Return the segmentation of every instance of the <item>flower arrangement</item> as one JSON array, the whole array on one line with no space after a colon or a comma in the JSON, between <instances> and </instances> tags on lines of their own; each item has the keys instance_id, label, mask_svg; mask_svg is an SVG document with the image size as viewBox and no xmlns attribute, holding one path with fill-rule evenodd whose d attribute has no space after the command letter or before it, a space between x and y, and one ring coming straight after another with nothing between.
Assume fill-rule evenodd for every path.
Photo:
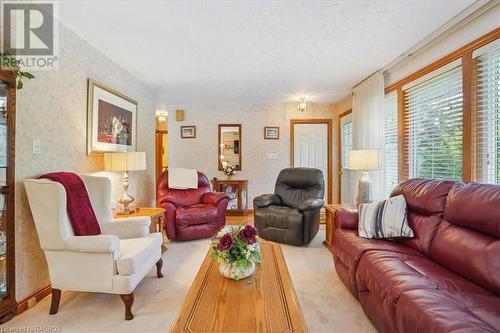
<instances>
[{"instance_id":1,"label":"flower arrangement","mask_svg":"<svg viewBox=\"0 0 500 333\"><path fill-rule=\"evenodd\" d=\"M223 168L223 171L224 173L228 178L236 174L235 173L234 171L236 169L231 165L228 163L227 162Z\"/></svg>"},{"instance_id":2,"label":"flower arrangement","mask_svg":"<svg viewBox=\"0 0 500 333\"><path fill-rule=\"evenodd\" d=\"M260 264L260 248L257 236L257 231L255 227L247 224L238 226L232 225L228 225L221 228L217 234L212 239L210 246L213 250L212 257L216 258L220 264L219 269L222 275L237 280L250 276L254 272L256 264Z\"/></svg>"}]
</instances>

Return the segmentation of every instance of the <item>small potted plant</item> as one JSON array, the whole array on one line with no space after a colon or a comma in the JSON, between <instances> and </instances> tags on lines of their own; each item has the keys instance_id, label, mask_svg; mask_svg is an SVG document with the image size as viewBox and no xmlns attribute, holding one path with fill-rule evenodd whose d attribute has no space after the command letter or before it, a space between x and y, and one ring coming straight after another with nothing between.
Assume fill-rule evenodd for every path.
<instances>
[{"instance_id":1,"label":"small potted plant","mask_svg":"<svg viewBox=\"0 0 500 333\"><path fill-rule=\"evenodd\" d=\"M248 224L239 226L229 225L222 227L217 234L213 237L210 245L213 250L212 257L216 258L219 263L219 270L222 275L228 278L236 280L243 279L253 274L256 264L260 264L260 248L259 241L257 237L257 229L253 226Z\"/></svg>"}]
</instances>

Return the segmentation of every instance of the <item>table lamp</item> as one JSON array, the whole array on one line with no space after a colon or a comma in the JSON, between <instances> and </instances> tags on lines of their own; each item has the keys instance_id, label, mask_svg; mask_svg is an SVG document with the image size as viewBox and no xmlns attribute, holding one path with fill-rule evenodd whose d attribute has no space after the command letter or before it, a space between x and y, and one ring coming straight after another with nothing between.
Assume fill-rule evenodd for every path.
<instances>
[{"instance_id":1,"label":"table lamp","mask_svg":"<svg viewBox=\"0 0 500 333\"><path fill-rule=\"evenodd\" d=\"M379 168L378 150L350 150L348 156L349 170L356 171L361 171L358 186L358 191L356 199L356 203L359 207L360 204L372 202L373 201L372 194L372 185L369 176L368 171L378 170Z\"/></svg>"},{"instance_id":2,"label":"table lamp","mask_svg":"<svg viewBox=\"0 0 500 333\"><path fill-rule=\"evenodd\" d=\"M130 214L134 211L128 206L135 200L132 196L128 194L129 180L128 172L133 171L146 170L146 156L145 152L118 152L116 153L104 153L104 160L105 170L123 172L122 183L124 191L122 196L117 201L123 206L122 210L117 213L121 214Z\"/></svg>"}]
</instances>

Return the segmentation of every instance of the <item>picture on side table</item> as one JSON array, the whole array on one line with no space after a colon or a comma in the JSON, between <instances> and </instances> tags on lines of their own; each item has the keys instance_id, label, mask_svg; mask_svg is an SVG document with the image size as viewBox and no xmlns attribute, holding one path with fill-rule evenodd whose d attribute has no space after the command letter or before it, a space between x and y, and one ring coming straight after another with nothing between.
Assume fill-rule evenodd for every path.
<instances>
[{"instance_id":1,"label":"picture on side table","mask_svg":"<svg viewBox=\"0 0 500 333\"><path fill-rule=\"evenodd\" d=\"M196 138L196 127L194 126L181 126L181 138Z\"/></svg>"},{"instance_id":2,"label":"picture on side table","mask_svg":"<svg viewBox=\"0 0 500 333\"><path fill-rule=\"evenodd\" d=\"M136 150L137 116L138 103L135 101L93 80L89 79L88 84L88 108L87 131L87 155L97 155L106 152L124 152Z\"/></svg>"},{"instance_id":3,"label":"picture on side table","mask_svg":"<svg viewBox=\"0 0 500 333\"><path fill-rule=\"evenodd\" d=\"M264 139L269 140L278 140L279 138L279 127L264 127Z\"/></svg>"}]
</instances>

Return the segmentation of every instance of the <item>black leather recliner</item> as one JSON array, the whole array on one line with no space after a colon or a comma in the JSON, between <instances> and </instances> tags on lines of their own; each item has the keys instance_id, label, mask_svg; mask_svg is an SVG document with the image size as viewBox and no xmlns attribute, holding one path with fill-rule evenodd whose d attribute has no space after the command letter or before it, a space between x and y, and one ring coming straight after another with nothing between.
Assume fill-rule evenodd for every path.
<instances>
[{"instance_id":1,"label":"black leather recliner","mask_svg":"<svg viewBox=\"0 0 500 333\"><path fill-rule=\"evenodd\" d=\"M254 220L259 236L267 240L294 245L301 245L308 244L317 234L319 227L320 210L324 203L323 199L324 193L324 176L322 170L311 168L288 168L281 171L276 182L274 194L264 194L257 197L253 200L254 208Z\"/></svg>"}]
</instances>

